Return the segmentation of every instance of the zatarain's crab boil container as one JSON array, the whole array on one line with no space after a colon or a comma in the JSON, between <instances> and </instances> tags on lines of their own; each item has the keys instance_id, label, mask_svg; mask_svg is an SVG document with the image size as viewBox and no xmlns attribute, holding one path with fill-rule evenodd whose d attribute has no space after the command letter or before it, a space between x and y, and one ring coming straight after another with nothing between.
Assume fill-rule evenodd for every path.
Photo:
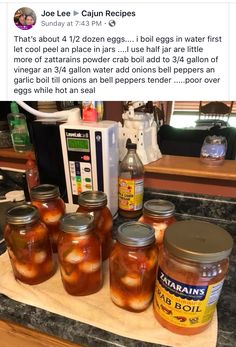
<instances>
[{"instance_id":1,"label":"zatarain's crab boil container","mask_svg":"<svg viewBox=\"0 0 236 347\"><path fill-rule=\"evenodd\" d=\"M199 333L207 328L212 319L228 268L229 264L229 256L233 246L233 240L229 233L220 227L216 225L206 222L189 220L174 223L167 228L164 237L164 244L160 251L158 265L156 285L154 299L154 314L161 325L175 333L190 335Z\"/></svg>"}]
</instances>

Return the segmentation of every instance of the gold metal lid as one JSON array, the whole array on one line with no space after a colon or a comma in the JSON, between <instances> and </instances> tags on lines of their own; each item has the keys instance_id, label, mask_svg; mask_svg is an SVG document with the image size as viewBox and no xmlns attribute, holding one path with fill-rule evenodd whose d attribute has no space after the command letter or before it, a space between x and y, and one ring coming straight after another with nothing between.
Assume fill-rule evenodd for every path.
<instances>
[{"instance_id":1,"label":"gold metal lid","mask_svg":"<svg viewBox=\"0 0 236 347\"><path fill-rule=\"evenodd\" d=\"M7 223L8 223L12 225L22 225L29 224L38 220L39 220L39 213L37 208L30 204L23 204L12 208L7 211L6 219Z\"/></svg>"},{"instance_id":2,"label":"gold metal lid","mask_svg":"<svg viewBox=\"0 0 236 347\"><path fill-rule=\"evenodd\" d=\"M32 188L31 193L32 200L33 199L40 200L44 201L43 200L52 198L56 198L60 196L60 192L58 186L53 185L49 184L42 184Z\"/></svg>"},{"instance_id":3,"label":"gold metal lid","mask_svg":"<svg viewBox=\"0 0 236 347\"><path fill-rule=\"evenodd\" d=\"M79 234L84 234L91 230L93 227L94 217L89 213L68 213L63 216L60 220L60 230L65 231L63 232L73 233L75 232Z\"/></svg>"},{"instance_id":4,"label":"gold metal lid","mask_svg":"<svg viewBox=\"0 0 236 347\"><path fill-rule=\"evenodd\" d=\"M182 221L171 224L166 230L164 236L164 245L170 253L180 258L201 263L205 263L216 262L222 260L230 255L233 245L233 240L230 234L222 228L214 224L202 221L189 220L187 221Z\"/></svg>"},{"instance_id":5,"label":"gold metal lid","mask_svg":"<svg viewBox=\"0 0 236 347\"><path fill-rule=\"evenodd\" d=\"M138 222L132 221L130 222L126 222L122 224L118 227L117 238L118 241L123 244L127 246L141 247L149 245L155 242L155 231L150 225Z\"/></svg>"},{"instance_id":6,"label":"gold metal lid","mask_svg":"<svg viewBox=\"0 0 236 347\"><path fill-rule=\"evenodd\" d=\"M175 205L171 202L166 200L160 199L151 199L153 200L149 200L144 203L143 213L151 217L161 218L165 218L173 216L175 212Z\"/></svg>"},{"instance_id":7,"label":"gold metal lid","mask_svg":"<svg viewBox=\"0 0 236 347\"><path fill-rule=\"evenodd\" d=\"M83 191L85 192L81 192L78 197L78 204L84 207L91 207L89 208L97 207L101 207L106 205L107 203L107 196L104 192L100 191Z\"/></svg>"}]
</instances>

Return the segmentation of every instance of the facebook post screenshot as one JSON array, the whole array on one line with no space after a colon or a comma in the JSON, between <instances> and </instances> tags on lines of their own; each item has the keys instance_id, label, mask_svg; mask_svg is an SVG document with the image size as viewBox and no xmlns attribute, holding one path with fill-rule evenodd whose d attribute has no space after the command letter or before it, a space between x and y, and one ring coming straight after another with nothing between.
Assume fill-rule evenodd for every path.
<instances>
[{"instance_id":1,"label":"facebook post screenshot","mask_svg":"<svg viewBox=\"0 0 236 347\"><path fill-rule=\"evenodd\" d=\"M215 0L127 1L1 0L0 5L1 81L0 90L0 346L52 347L201 347L236 347L236 304L235 284L236 280L236 60L236 2Z\"/></svg>"}]
</instances>

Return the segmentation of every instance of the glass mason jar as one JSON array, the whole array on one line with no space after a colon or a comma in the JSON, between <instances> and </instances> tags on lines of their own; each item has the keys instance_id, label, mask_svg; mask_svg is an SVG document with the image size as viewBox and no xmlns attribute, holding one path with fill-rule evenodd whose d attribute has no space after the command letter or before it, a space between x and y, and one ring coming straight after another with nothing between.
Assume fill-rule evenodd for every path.
<instances>
[{"instance_id":1,"label":"glass mason jar","mask_svg":"<svg viewBox=\"0 0 236 347\"><path fill-rule=\"evenodd\" d=\"M225 157L227 149L227 141L225 137L212 135L214 136L207 136L205 139L201 149L200 160L202 163L207 165L214 166L222 165L224 162Z\"/></svg>"},{"instance_id":2,"label":"glass mason jar","mask_svg":"<svg viewBox=\"0 0 236 347\"><path fill-rule=\"evenodd\" d=\"M38 208L40 214L41 220L45 223L48 228L53 250L55 252L57 252L57 242L59 234L59 221L61 217L65 214L65 205L64 201L60 197L59 187L48 184L43 184L32 188L31 192L31 196L32 204Z\"/></svg>"},{"instance_id":3,"label":"glass mason jar","mask_svg":"<svg viewBox=\"0 0 236 347\"><path fill-rule=\"evenodd\" d=\"M161 246L163 242L164 233L167 227L171 224L175 222L176 220L174 216L175 212L175 205L168 201L160 199L152 199L154 200L149 200L144 203L143 214L138 221L144 223L151 225L155 230L155 235L157 246Z\"/></svg>"},{"instance_id":4,"label":"glass mason jar","mask_svg":"<svg viewBox=\"0 0 236 347\"><path fill-rule=\"evenodd\" d=\"M65 290L70 294L79 296L92 294L100 290L102 286L102 267L101 244L99 238L94 232L93 224L94 220L93 216L87 213L72 213L64 215L60 222L61 233L58 242L58 255L62 280Z\"/></svg>"},{"instance_id":5,"label":"glass mason jar","mask_svg":"<svg viewBox=\"0 0 236 347\"><path fill-rule=\"evenodd\" d=\"M104 260L108 258L110 254L113 243L112 236L112 232L113 222L112 215L107 205L107 196L104 192L98 191L86 191L79 194L78 201L79 207L77 212L89 212L94 217L95 231L99 238L101 242L102 250L102 259Z\"/></svg>"},{"instance_id":6,"label":"glass mason jar","mask_svg":"<svg viewBox=\"0 0 236 347\"><path fill-rule=\"evenodd\" d=\"M140 312L146 309L152 301L156 276L157 258L157 249L155 245L155 233L153 228L148 225L136 222L127 222L119 226L117 236L117 242L112 251L110 258L110 293L112 301L118 306L124 309L135 312Z\"/></svg>"},{"instance_id":7,"label":"glass mason jar","mask_svg":"<svg viewBox=\"0 0 236 347\"><path fill-rule=\"evenodd\" d=\"M15 278L27 284L38 284L50 278L54 273L56 269L55 263L53 259L52 250L47 228L40 220L38 209L33 206L28 204L23 204L12 208L7 212L6 221L6 225L4 230L4 234L7 245L8 252L11 262Z\"/></svg>"},{"instance_id":8,"label":"glass mason jar","mask_svg":"<svg viewBox=\"0 0 236 347\"><path fill-rule=\"evenodd\" d=\"M168 227L165 233L163 246L160 251L154 299L154 314L161 325L173 332L185 335L191 335L199 333L206 329L211 322L229 264L228 257L233 246L233 239L225 230L216 225L206 222L189 220L185 221L177 222Z\"/></svg>"}]
</instances>

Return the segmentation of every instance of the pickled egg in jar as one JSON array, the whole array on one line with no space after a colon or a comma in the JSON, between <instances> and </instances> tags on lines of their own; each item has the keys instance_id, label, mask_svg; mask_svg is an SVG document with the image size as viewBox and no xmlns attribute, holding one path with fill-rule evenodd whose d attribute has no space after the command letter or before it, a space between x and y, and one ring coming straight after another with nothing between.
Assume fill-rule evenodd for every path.
<instances>
[{"instance_id":1,"label":"pickled egg in jar","mask_svg":"<svg viewBox=\"0 0 236 347\"><path fill-rule=\"evenodd\" d=\"M185 335L191 335L199 333L206 329L211 322L229 264L229 257L233 244L233 240L230 234L220 227L210 223L201 221L189 220L174 223L167 228L164 237L164 243L159 255L156 285L154 299L154 312L155 316L161 325L173 332Z\"/></svg>"},{"instance_id":2,"label":"pickled egg in jar","mask_svg":"<svg viewBox=\"0 0 236 347\"><path fill-rule=\"evenodd\" d=\"M155 233L153 228L146 224L135 222L127 222L119 226L117 234L117 241L113 249L109 260L110 276L110 293L112 301L118 306L129 311L138 312L145 311L152 301L155 283L157 262L157 248L155 245Z\"/></svg>"},{"instance_id":3,"label":"pickled egg in jar","mask_svg":"<svg viewBox=\"0 0 236 347\"><path fill-rule=\"evenodd\" d=\"M60 222L61 233L58 242L58 255L62 280L65 290L70 294L79 296L88 295L99 291L102 286L103 279L102 276L102 265L101 244L99 239L94 230L94 217L88 213L70 213L63 216Z\"/></svg>"},{"instance_id":4,"label":"pickled egg in jar","mask_svg":"<svg viewBox=\"0 0 236 347\"><path fill-rule=\"evenodd\" d=\"M38 208L40 215L41 219L46 225L48 227L50 238L54 252L57 252L57 242L60 230L59 229L59 221L61 217L65 214L65 205L64 201L60 197L59 187L49 184L43 184L32 188L31 192L31 196L32 204Z\"/></svg>"},{"instance_id":5,"label":"pickled egg in jar","mask_svg":"<svg viewBox=\"0 0 236 347\"><path fill-rule=\"evenodd\" d=\"M77 212L89 212L94 218L94 231L98 236L101 242L102 248L102 259L105 260L109 257L113 243L112 236L112 232L113 222L112 215L107 205L107 196L104 192L98 191L85 191L79 194L78 201L79 207Z\"/></svg>"},{"instance_id":6,"label":"pickled egg in jar","mask_svg":"<svg viewBox=\"0 0 236 347\"><path fill-rule=\"evenodd\" d=\"M20 281L31 285L40 283L50 278L54 273L56 269L56 265L53 259L52 249L47 228L45 224L40 221L39 213L36 207L28 204L23 204L19 206L11 208L7 213L6 219L7 223L4 230L4 234L11 263L15 278Z\"/></svg>"},{"instance_id":7,"label":"pickled egg in jar","mask_svg":"<svg viewBox=\"0 0 236 347\"><path fill-rule=\"evenodd\" d=\"M157 245L160 246L162 245L165 231L168 226L176 221L174 216L175 212L175 205L171 202L166 200L158 199L154 199L145 201L143 209L143 214L138 221L144 223L151 225L155 230L155 236Z\"/></svg>"}]
</instances>

